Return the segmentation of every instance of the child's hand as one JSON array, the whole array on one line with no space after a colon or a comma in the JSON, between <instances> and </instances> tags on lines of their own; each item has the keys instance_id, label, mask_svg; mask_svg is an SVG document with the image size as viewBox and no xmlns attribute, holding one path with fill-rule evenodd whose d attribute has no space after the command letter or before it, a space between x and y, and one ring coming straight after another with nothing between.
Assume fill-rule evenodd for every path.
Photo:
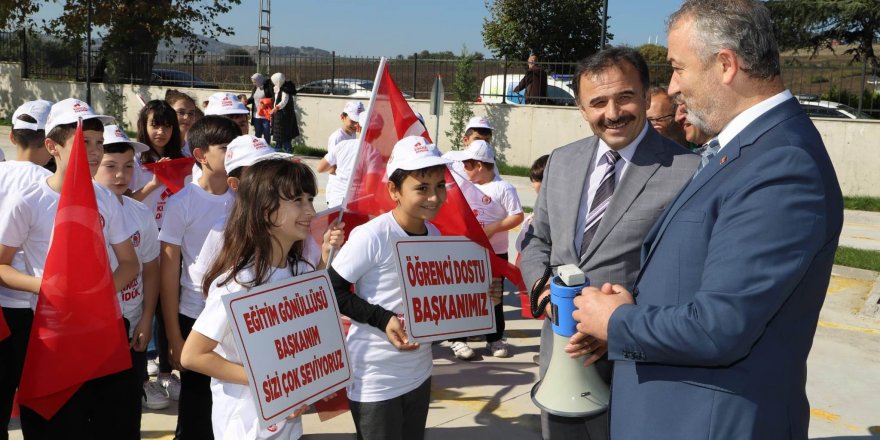
<instances>
[{"instance_id":1,"label":"child's hand","mask_svg":"<svg viewBox=\"0 0 880 440\"><path fill-rule=\"evenodd\" d=\"M162 184L158 177L156 173L155 172L152 179L149 183L152 189L153 188L157 187ZM169 157L163 157L156 161L156 163L163 162L171 160Z\"/></svg>"},{"instance_id":2,"label":"child's hand","mask_svg":"<svg viewBox=\"0 0 880 440\"><path fill-rule=\"evenodd\" d=\"M386 335L390 343L396 347L399 351L410 351L419 348L420 344L416 343L410 343L403 327L399 319L394 315L389 321L385 329Z\"/></svg>"},{"instance_id":3,"label":"child's hand","mask_svg":"<svg viewBox=\"0 0 880 440\"><path fill-rule=\"evenodd\" d=\"M302 406L296 409L293 413L289 414L286 418L287 420L291 420L296 418L300 416L304 413L305 413L308 408L308 405L302 405Z\"/></svg>"},{"instance_id":4,"label":"child's hand","mask_svg":"<svg viewBox=\"0 0 880 440\"><path fill-rule=\"evenodd\" d=\"M132 339L130 345L130 349L139 352L144 352L148 346L152 333L152 319L149 320L141 319L134 329Z\"/></svg>"},{"instance_id":5,"label":"child's hand","mask_svg":"<svg viewBox=\"0 0 880 440\"><path fill-rule=\"evenodd\" d=\"M171 340L170 337L168 342L169 346L169 361L173 368L181 372L185 371L181 363L181 354L183 347L184 343L184 339L175 340Z\"/></svg>"},{"instance_id":6,"label":"child's hand","mask_svg":"<svg viewBox=\"0 0 880 440\"><path fill-rule=\"evenodd\" d=\"M503 290L502 279L500 278L492 278L489 288L488 293L490 299L494 305L499 305L502 301Z\"/></svg>"},{"instance_id":7,"label":"child's hand","mask_svg":"<svg viewBox=\"0 0 880 440\"><path fill-rule=\"evenodd\" d=\"M337 225L332 223L325 232L323 237L324 241L323 247L329 251L330 247L340 248L345 243L344 230L345 222L341 222Z\"/></svg>"}]
</instances>

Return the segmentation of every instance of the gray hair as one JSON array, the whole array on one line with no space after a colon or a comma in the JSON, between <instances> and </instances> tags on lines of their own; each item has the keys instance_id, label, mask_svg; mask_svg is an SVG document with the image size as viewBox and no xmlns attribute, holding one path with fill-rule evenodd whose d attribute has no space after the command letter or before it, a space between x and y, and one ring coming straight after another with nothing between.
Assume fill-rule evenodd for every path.
<instances>
[{"instance_id":1,"label":"gray hair","mask_svg":"<svg viewBox=\"0 0 880 440\"><path fill-rule=\"evenodd\" d=\"M729 49L736 53L743 61L741 69L750 77L758 79L769 79L780 75L779 52L773 30L773 26L768 9L761 3L750 0L686 0L679 9L668 18L667 31L671 30L683 19L692 18L692 34L698 54L705 62L723 49Z\"/></svg>"}]
</instances>

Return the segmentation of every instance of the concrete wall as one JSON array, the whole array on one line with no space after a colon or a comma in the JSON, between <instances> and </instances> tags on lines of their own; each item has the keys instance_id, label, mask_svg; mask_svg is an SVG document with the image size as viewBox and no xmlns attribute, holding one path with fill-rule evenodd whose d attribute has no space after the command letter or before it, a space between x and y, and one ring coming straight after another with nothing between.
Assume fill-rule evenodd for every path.
<instances>
[{"instance_id":1,"label":"concrete wall","mask_svg":"<svg viewBox=\"0 0 880 440\"><path fill-rule=\"evenodd\" d=\"M551 151L555 148L591 134L589 127L575 107L515 106L496 104L474 104L474 114L488 117L495 128L493 144L507 164L527 166L536 158ZM880 121L868 120L847 120L816 118L814 122L822 135L837 172L844 194L880 197ZM21 79L19 63L0 63L0 114L8 118L23 101L40 98L56 101L70 97L86 98L85 84L77 82ZM346 99L342 97L297 96L296 101L299 123L306 145L326 149L326 139L332 131L339 127L339 115ZM140 105L135 94L139 94L147 100L163 98L166 88L158 87L122 85L122 95L126 98L124 122L129 129L135 127ZM447 151L451 145L444 133L449 129L449 112L453 103L447 101L439 125L440 137L435 136L436 117L429 115L429 102L425 100L411 100L412 106L424 115L431 136L437 139L441 151ZM107 89L104 84L92 84L92 102L97 112L104 112ZM200 102L217 90L180 88ZM250 91L234 91L239 94Z\"/></svg>"}]
</instances>

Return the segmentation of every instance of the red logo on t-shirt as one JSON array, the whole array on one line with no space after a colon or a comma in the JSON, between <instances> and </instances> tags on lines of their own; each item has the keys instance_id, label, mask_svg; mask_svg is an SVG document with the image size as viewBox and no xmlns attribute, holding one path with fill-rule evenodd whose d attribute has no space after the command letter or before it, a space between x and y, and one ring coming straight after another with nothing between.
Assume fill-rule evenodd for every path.
<instances>
[{"instance_id":1,"label":"red logo on t-shirt","mask_svg":"<svg viewBox=\"0 0 880 440\"><path fill-rule=\"evenodd\" d=\"M483 195L482 200L483 204L489 205L492 201L491 197L490 197L487 195Z\"/></svg>"},{"instance_id":2,"label":"red logo on t-shirt","mask_svg":"<svg viewBox=\"0 0 880 440\"><path fill-rule=\"evenodd\" d=\"M267 427L267 431L272 432L272 433L277 432L278 428L276 424L273 424Z\"/></svg>"},{"instance_id":3,"label":"red logo on t-shirt","mask_svg":"<svg viewBox=\"0 0 880 440\"><path fill-rule=\"evenodd\" d=\"M134 247L139 247L140 242L141 240L140 233L141 232L137 231L131 236L131 241Z\"/></svg>"}]
</instances>

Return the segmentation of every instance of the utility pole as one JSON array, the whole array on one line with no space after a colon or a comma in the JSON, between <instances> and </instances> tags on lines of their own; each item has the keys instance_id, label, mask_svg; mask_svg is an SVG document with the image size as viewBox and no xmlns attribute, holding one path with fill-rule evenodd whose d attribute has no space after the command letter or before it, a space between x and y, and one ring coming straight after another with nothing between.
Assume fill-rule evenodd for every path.
<instances>
[{"instance_id":1,"label":"utility pole","mask_svg":"<svg viewBox=\"0 0 880 440\"><path fill-rule=\"evenodd\" d=\"M270 74L271 58L271 0L260 0L260 9L258 41L258 54L257 69L260 70L263 65L264 56L265 54L265 71L267 75Z\"/></svg>"},{"instance_id":2,"label":"utility pole","mask_svg":"<svg viewBox=\"0 0 880 440\"><path fill-rule=\"evenodd\" d=\"M601 33L600 50L603 50L606 46L607 23L608 17L608 0L604 0L603 12L602 29Z\"/></svg>"}]
</instances>

